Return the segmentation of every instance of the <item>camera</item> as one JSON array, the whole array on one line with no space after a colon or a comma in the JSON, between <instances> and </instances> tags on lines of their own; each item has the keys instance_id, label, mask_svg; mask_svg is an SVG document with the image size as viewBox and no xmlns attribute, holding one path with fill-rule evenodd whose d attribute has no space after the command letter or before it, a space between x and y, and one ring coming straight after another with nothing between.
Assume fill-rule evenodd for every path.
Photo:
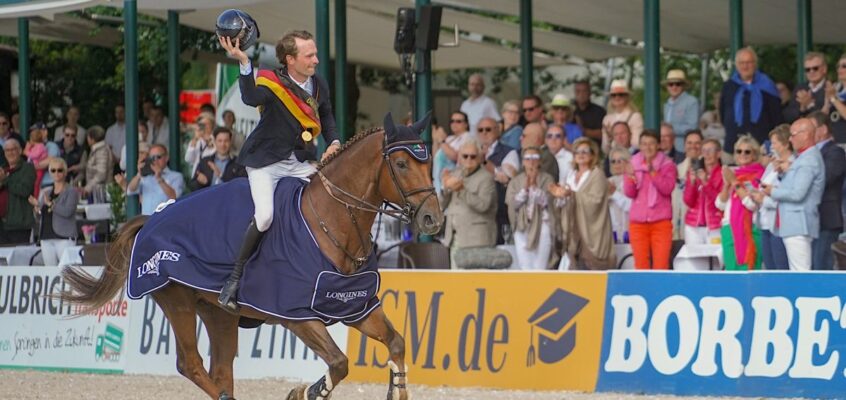
<instances>
[{"instance_id":1,"label":"camera","mask_svg":"<svg viewBox=\"0 0 846 400\"><path fill-rule=\"evenodd\" d=\"M701 158L691 160L690 166L691 170L696 171L700 170L701 169L705 169L704 160Z\"/></svg>"},{"instance_id":2,"label":"camera","mask_svg":"<svg viewBox=\"0 0 846 400\"><path fill-rule=\"evenodd\" d=\"M144 163L142 167L139 172L142 176L148 176L153 174L153 171L151 166L152 162L152 160L148 157L144 159Z\"/></svg>"}]
</instances>

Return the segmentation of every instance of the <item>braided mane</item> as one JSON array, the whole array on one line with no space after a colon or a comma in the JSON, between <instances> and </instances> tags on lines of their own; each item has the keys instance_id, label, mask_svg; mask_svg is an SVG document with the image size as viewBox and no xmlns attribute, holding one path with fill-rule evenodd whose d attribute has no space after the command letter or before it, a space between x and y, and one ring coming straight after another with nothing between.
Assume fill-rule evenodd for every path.
<instances>
[{"instance_id":1,"label":"braided mane","mask_svg":"<svg viewBox=\"0 0 846 400\"><path fill-rule=\"evenodd\" d=\"M317 166L317 170L319 171L323 169L335 159L339 157L343 152L363 139L377 132L383 131L383 127L374 127L360 132L351 138L343 144L341 146L336 152L329 156L324 160L320 162Z\"/></svg>"}]
</instances>

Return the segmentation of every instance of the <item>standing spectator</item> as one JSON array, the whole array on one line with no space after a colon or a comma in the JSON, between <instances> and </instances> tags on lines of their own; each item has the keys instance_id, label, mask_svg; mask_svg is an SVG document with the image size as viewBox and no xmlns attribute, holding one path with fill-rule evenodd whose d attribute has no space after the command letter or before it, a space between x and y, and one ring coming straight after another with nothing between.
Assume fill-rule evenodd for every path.
<instances>
[{"instance_id":1,"label":"standing spectator","mask_svg":"<svg viewBox=\"0 0 846 400\"><path fill-rule=\"evenodd\" d=\"M493 247L496 243L497 234L496 227L496 217L497 209L495 184L492 176L485 168L480 168L482 156L478 143L474 138L464 142L460 148L460 154L457 168L444 176L443 189L441 196L442 207L445 207L446 222L445 231L445 240L454 256L456 250L474 247ZM451 257L453 270L456 268L455 257Z\"/></svg>"},{"instance_id":2,"label":"standing spectator","mask_svg":"<svg viewBox=\"0 0 846 400\"><path fill-rule=\"evenodd\" d=\"M716 206L716 201L723 187L723 175L720 161L721 147L718 141L709 138L702 146L702 158L693 163L693 168L688 169L685 176L684 193L683 199L685 204L688 208L685 216L684 227L684 242L689 245L717 243L720 239L720 231L723 214Z\"/></svg>"},{"instance_id":3,"label":"standing spectator","mask_svg":"<svg viewBox=\"0 0 846 400\"><path fill-rule=\"evenodd\" d=\"M830 116L832 132L835 142L842 144L846 143L846 54L843 54L838 61L836 69L837 73L837 83L826 85L826 99L830 104Z\"/></svg>"},{"instance_id":4,"label":"standing spectator","mask_svg":"<svg viewBox=\"0 0 846 400\"><path fill-rule=\"evenodd\" d=\"M147 124L148 128L148 144L160 144L166 147L169 146L169 125L168 118L164 115L164 111L162 107L158 105L152 107L150 113L150 117Z\"/></svg>"},{"instance_id":5,"label":"standing spectator","mask_svg":"<svg viewBox=\"0 0 846 400\"><path fill-rule=\"evenodd\" d=\"M215 140L213 135L215 128L213 118L207 114L202 114L196 119L196 124L190 128L193 132L193 137L189 142L185 152L184 161L191 166L191 174L193 175L196 171L201 158L204 158L215 154Z\"/></svg>"},{"instance_id":6,"label":"standing spectator","mask_svg":"<svg viewBox=\"0 0 846 400\"><path fill-rule=\"evenodd\" d=\"M77 178L84 178L85 183L84 188L84 194L91 194L96 190L101 190L105 188L105 185L111 182L113 178L113 174L114 162L111 151L105 141L105 132L101 126L92 126L87 133L87 141L89 148L87 158L81 173Z\"/></svg>"},{"instance_id":7,"label":"standing spectator","mask_svg":"<svg viewBox=\"0 0 846 400\"><path fill-rule=\"evenodd\" d=\"M519 102L515 100L509 100L504 103L502 109L502 114L503 122L501 142L506 145L519 151L520 149L520 138L522 134L523 128L520 122L521 111Z\"/></svg>"},{"instance_id":8,"label":"standing spectator","mask_svg":"<svg viewBox=\"0 0 846 400\"><path fill-rule=\"evenodd\" d=\"M215 153L209 156L202 158L199 162L193 178L188 184L190 190L196 190L226 182L237 177L246 177L246 170L236 162L230 151L231 147L231 139L232 135L228 128L222 127L214 129L214 147Z\"/></svg>"},{"instance_id":9,"label":"standing spectator","mask_svg":"<svg viewBox=\"0 0 846 400\"><path fill-rule=\"evenodd\" d=\"M576 120L580 125L585 136L590 138L597 142L598 144L602 142L602 128L603 120L606 114L606 110L602 107L591 102L591 90L589 81L579 81L574 84L575 106L574 114Z\"/></svg>"},{"instance_id":10,"label":"standing spectator","mask_svg":"<svg viewBox=\"0 0 846 400\"><path fill-rule=\"evenodd\" d=\"M631 152L627 149L613 146L609 154L611 176L608 178L609 182L609 190L610 202L609 206L612 226L612 236L615 243L629 243L629 216L632 204L632 200L623 193L623 182L625 169L631 158Z\"/></svg>"},{"instance_id":11,"label":"standing spectator","mask_svg":"<svg viewBox=\"0 0 846 400\"><path fill-rule=\"evenodd\" d=\"M566 254L569 258L569 264L577 269L608 269L616 267L616 256L612 234L612 225L609 208L609 183L599 165L599 146L589 138L579 138L573 145L575 156L572 169L568 174L563 186L552 185L552 196L563 200L564 208L561 214L562 236L565 241Z\"/></svg>"},{"instance_id":12,"label":"standing spectator","mask_svg":"<svg viewBox=\"0 0 846 400\"><path fill-rule=\"evenodd\" d=\"M573 153L565 147L566 142L565 133L560 125L551 124L547 130L546 135L545 144L547 149L556 159L558 167L559 183L563 183L568 174L573 170Z\"/></svg>"},{"instance_id":13,"label":"standing spectator","mask_svg":"<svg viewBox=\"0 0 846 400\"><path fill-rule=\"evenodd\" d=\"M761 248L761 231L755 222L753 213L756 209L756 204L749 195L758 187L765 168L758 161L759 157L760 145L755 139L746 134L737 140L734 152L737 169L723 168L723 187L715 203L718 209L723 210L723 218L721 222L721 241L723 252L723 259L726 270L747 270L760 269L762 259Z\"/></svg>"},{"instance_id":14,"label":"standing spectator","mask_svg":"<svg viewBox=\"0 0 846 400\"><path fill-rule=\"evenodd\" d=\"M72 182L78 180L78 176L84 171L85 163L83 162L85 159L85 155L83 147L77 143L77 128L65 127L62 140L58 142L60 145L60 155L65 161L68 167L67 179Z\"/></svg>"},{"instance_id":15,"label":"standing spectator","mask_svg":"<svg viewBox=\"0 0 846 400\"><path fill-rule=\"evenodd\" d=\"M81 146L83 145L86 137L86 129L78 123L80 116L80 109L76 106L70 106L65 114L66 120L65 124L59 126L55 129L53 141L57 142L61 140L65 131L65 127L75 128L77 135L77 143Z\"/></svg>"},{"instance_id":16,"label":"standing spectator","mask_svg":"<svg viewBox=\"0 0 846 400\"><path fill-rule=\"evenodd\" d=\"M632 155L638 152L637 147L632 147L631 138L631 131L627 123L618 120L611 128L611 148L625 149ZM611 176L611 171L610 158L606 157L604 169L605 167L606 176Z\"/></svg>"},{"instance_id":17,"label":"standing spectator","mask_svg":"<svg viewBox=\"0 0 846 400\"><path fill-rule=\"evenodd\" d=\"M790 141L797 154L795 161L788 167L778 187L764 186L764 192L778 202L778 208L775 232L783 241L786 249L790 270L809 271L812 265L812 241L818 237L820 229L819 208L825 186L825 165L819 150L815 145L815 126L809 119L801 118L791 125Z\"/></svg>"},{"instance_id":18,"label":"standing spectator","mask_svg":"<svg viewBox=\"0 0 846 400\"><path fill-rule=\"evenodd\" d=\"M468 78L468 87L469 97L460 105L460 110L466 114L468 118L470 132L475 132L477 123L484 117L489 117L499 121L500 116L497 110L497 106L494 100L484 94L485 88L484 78L481 74L475 73Z\"/></svg>"},{"instance_id":19,"label":"standing spectator","mask_svg":"<svg viewBox=\"0 0 846 400\"><path fill-rule=\"evenodd\" d=\"M663 108L664 121L669 124L675 134L674 141L674 147L681 150L684 146L684 137L685 133L698 127L699 117L699 100L685 91L689 85L685 72L679 69L668 70L667 78L664 82L669 94L669 97Z\"/></svg>"},{"instance_id":20,"label":"standing spectator","mask_svg":"<svg viewBox=\"0 0 846 400\"><path fill-rule=\"evenodd\" d=\"M757 70L757 55L749 46L737 51L735 55L735 71L729 80L725 82L721 91L719 102L719 114L726 132L724 147L728 153L733 152L735 143L741 134L749 133L760 143L766 140L770 131L783 121L779 96L774 83L767 75Z\"/></svg>"},{"instance_id":21,"label":"standing spectator","mask_svg":"<svg viewBox=\"0 0 846 400\"><path fill-rule=\"evenodd\" d=\"M659 150L661 151L677 164L681 163L685 157L684 153L677 150L675 143L676 137L672 125L663 121L660 126L660 137Z\"/></svg>"},{"instance_id":22,"label":"standing spectator","mask_svg":"<svg viewBox=\"0 0 846 400\"><path fill-rule=\"evenodd\" d=\"M67 165L63 159L52 156L49 160L49 173L55 183L52 187L45 188L39 197L29 196L29 202L35 207L36 213L40 215L39 237L43 260L45 266L57 266L61 255L67 247L75 245L77 236L76 216L76 209L79 202L79 193L66 183Z\"/></svg>"},{"instance_id":23,"label":"standing spectator","mask_svg":"<svg viewBox=\"0 0 846 400\"><path fill-rule=\"evenodd\" d=\"M20 115L17 111L11 114L11 119L10 132L14 134L18 134L21 130L20 123Z\"/></svg>"},{"instance_id":24,"label":"standing spectator","mask_svg":"<svg viewBox=\"0 0 846 400\"><path fill-rule=\"evenodd\" d=\"M522 102L522 113L527 125L533 123L537 123L541 125L543 130L545 130L547 123L544 117L545 115L544 105L542 99L538 96L533 94L525 97Z\"/></svg>"},{"instance_id":25,"label":"standing spectator","mask_svg":"<svg viewBox=\"0 0 846 400\"><path fill-rule=\"evenodd\" d=\"M40 189L42 180L47 170L48 154L47 148L44 142L47 141L47 137L45 136L46 130L38 129L31 129L29 140L26 144L23 153L27 158L27 161L34 166L36 173L36 177L33 194L37 199ZM31 128L41 128L35 125Z\"/></svg>"},{"instance_id":26,"label":"standing spectator","mask_svg":"<svg viewBox=\"0 0 846 400\"><path fill-rule=\"evenodd\" d=\"M762 246L764 267L771 270L782 269L788 269L788 259L783 240L774 233L777 216L778 203L759 189L751 194L758 206L758 220L762 235ZM761 185L775 187L779 185L779 176L785 172L787 167L795 160L790 142L790 125L782 124L775 128L770 134L771 149L773 153L761 179Z\"/></svg>"},{"instance_id":27,"label":"standing spectator","mask_svg":"<svg viewBox=\"0 0 846 400\"><path fill-rule=\"evenodd\" d=\"M809 118L815 125L815 138L816 146L820 151L824 164L825 186L819 208L820 228L819 237L813 242L813 269L828 270L833 268L834 262L830 246L836 241L843 230L843 219L841 211L843 182L846 175L846 154L842 148L836 145L832 139L828 115L818 110L809 114Z\"/></svg>"},{"instance_id":28,"label":"standing spectator","mask_svg":"<svg viewBox=\"0 0 846 400\"><path fill-rule=\"evenodd\" d=\"M34 222L33 211L28 199L32 195L35 182L35 171L32 165L26 162L22 157L21 141L16 140L7 140L3 146L5 155L8 165L0 169L0 204L5 203L5 212L2 216L2 244L12 244L29 243Z\"/></svg>"},{"instance_id":29,"label":"standing spectator","mask_svg":"<svg viewBox=\"0 0 846 400\"><path fill-rule=\"evenodd\" d=\"M30 127L30 136L31 138L36 135L34 131L38 131L37 135L47 141L44 144L48 156L37 163L34 166L36 170L42 169L46 171L49 168L50 158L61 156L60 144L48 140L49 138L49 131L45 124L41 122L37 122ZM42 177L38 190L53 185L53 178L51 174L45 172ZM63 174L62 177L67 178L67 174ZM76 144L75 141L72 143Z\"/></svg>"},{"instance_id":30,"label":"standing spectator","mask_svg":"<svg viewBox=\"0 0 846 400\"><path fill-rule=\"evenodd\" d=\"M231 110L225 110L222 115L223 122L224 122L223 126L229 130L232 134L232 146L231 151L233 156L237 156L239 153L242 146L246 139L245 135L240 130L236 129L235 124L237 120L235 113Z\"/></svg>"},{"instance_id":31,"label":"standing spectator","mask_svg":"<svg viewBox=\"0 0 846 400\"><path fill-rule=\"evenodd\" d=\"M568 150L572 150L572 144L579 138L583 136L582 128L575 122L570 100L565 94L556 94L550 104L551 108L551 117L552 125L556 125L561 126L566 135L566 141L563 146Z\"/></svg>"},{"instance_id":32,"label":"standing spectator","mask_svg":"<svg viewBox=\"0 0 846 400\"><path fill-rule=\"evenodd\" d=\"M450 128L452 135L447 136L443 129L432 129L433 151L434 156L433 165L433 183L437 192L441 193L442 183L441 178L444 170L448 170L455 167L458 156L459 147L469 138L476 138L473 134L468 131L468 122L467 115L460 111L456 111L452 113L450 121Z\"/></svg>"},{"instance_id":33,"label":"standing spectator","mask_svg":"<svg viewBox=\"0 0 846 400\"><path fill-rule=\"evenodd\" d=\"M624 183L624 194L633 200L630 217L630 235L633 255L636 269L669 269L673 230L671 196L676 183L677 166L658 149L659 136L656 131L649 129L643 131L640 141L640 152L633 156L631 163L626 168Z\"/></svg>"},{"instance_id":34,"label":"standing spectator","mask_svg":"<svg viewBox=\"0 0 846 400\"><path fill-rule=\"evenodd\" d=\"M784 118L786 122L791 123L801 117L808 116L811 112L820 110L827 105L827 100L825 95L827 80L827 65L824 54L817 52L808 52L804 58L804 69L807 82L797 85L794 91L794 95L790 102L783 112ZM825 107L827 115L829 107Z\"/></svg>"},{"instance_id":35,"label":"standing spectator","mask_svg":"<svg viewBox=\"0 0 846 400\"><path fill-rule=\"evenodd\" d=\"M122 162L122 155L120 152L125 144L126 133L125 120L125 106L122 104L117 104L114 109L115 123L107 128L105 141L109 146L113 154L115 160Z\"/></svg>"},{"instance_id":36,"label":"standing spectator","mask_svg":"<svg viewBox=\"0 0 846 400\"><path fill-rule=\"evenodd\" d=\"M143 150L146 158L146 154L149 150L150 146L147 142L148 131L146 123L139 121L138 132L138 139L139 145L138 144L139 155ZM125 143L121 150L121 157L119 163L119 167L121 171L126 171L126 147ZM144 158L139 156L138 160L142 160Z\"/></svg>"},{"instance_id":37,"label":"standing spectator","mask_svg":"<svg viewBox=\"0 0 846 400\"><path fill-rule=\"evenodd\" d=\"M604 134L602 140L602 149L604 153L607 153L611 146L611 140L612 128L616 122L626 122L631 132L631 142L635 144L639 144L639 138L643 130L644 125L642 115L634 106L630 101L630 92L627 83L623 80L614 80L611 84L609 93L610 99L608 112L603 119L602 123Z\"/></svg>"},{"instance_id":38,"label":"standing spectator","mask_svg":"<svg viewBox=\"0 0 846 400\"><path fill-rule=\"evenodd\" d=\"M684 139L685 143L684 148L684 160L677 164L678 176L683 178L687 176L687 172L690 168L694 160L699 160L702 154L702 144L704 139L700 130L694 129L686 133Z\"/></svg>"},{"instance_id":39,"label":"standing spectator","mask_svg":"<svg viewBox=\"0 0 846 400\"><path fill-rule=\"evenodd\" d=\"M540 149L541 153L540 169L552 176L556 183L559 179L559 174L558 163L556 158L545 145L545 132L543 126L538 123L529 123L526 126L521 137L521 148L524 149L528 147L536 147Z\"/></svg>"},{"instance_id":40,"label":"standing spectator","mask_svg":"<svg viewBox=\"0 0 846 400\"><path fill-rule=\"evenodd\" d=\"M705 112L701 115L699 126L704 139L714 139L724 143L725 135L726 137L725 129L721 122L717 110L710 110Z\"/></svg>"},{"instance_id":41,"label":"standing spectator","mask_svg":"<svg viewBox=\"0 0 846 400\"><path fill-rule=\"evenodd\" d=\"M148 121L149 121L151 117L152 111L155 105L155 102L150 98L145 98L142 103L141 108L142 106L142 116L143 120Z\"/></svg>"},{"instance_id":42,"label":"standing spectator","mask_svg":"<svg viewBox=\"0 0 846 400\"><path fill-rule=\"evenodd\" d=\"M549 261L552 249L555 219L552 213L552 200L547 188L556 181L551 175L543 171L540 166L541 156L541 150L536 147L524 147L522 151L523 167L523 172L510 181L507 189L506 201L513 231L518 263L522 269L541 270L546 269Z\"/></svg>"},{"instance_id":43,"label":"standing spectator","mask_svg":"<svg viewBox=\"0 0 846 400\"><path fill-rule=\"evenodd\" d=\"M127 194L139 194L143 197L141 203L143 215L152 215L155 211L159 204L179 198L183 194L185 184L181 173L169 169L167 165L168 159L167 147L159 144L153 144L150 149L148 158L150 162L152 173L148 175L136 174L127 186ZM119 173L116 177L121 185L125 184L125 178ZM145 160L139 160L138 171L142 170Z\"/></svg>"},{"instance_id":44,"label":"standing spectator","mask_svg":"<svg viewBox=\"0 0 846 400\"><path fill-rule=\"evenodd\" d=\"M794 97L793 90L788 82L778 81L776 84L776 88L778 92L782 110L783 114L785 110L790 104Z\"/></svg>"},{"instance_id":45,"label":"standing spectator","mask_svg":"<svg viewBox=\"0 0 846 400\"><path fill-rule=\"evenodd\" d=\"M22 147L25 142L22 137L16 132L12 131L10 123L10 119L6 113L0 112L0 146L4 145L6 141L7 141L11 138L15 138ZM0 166L4 166L8 165L4 156L0 158Z\"/></svg>"},{"instance_id":46,"label":"standing spectator","mask_svg":"<svg viewBox=\"0 0 846 400\"><path fill-rule=\"evenodd\" d=\"M491 118L484 118L478 123L477 132L485 158L484 167L493 176L496 183L497 201L496 223L497 227L497 244L505 244L503 229L511 229L504 227L509 225L507 207L505 203L505 195L508 183L518 172L520 168L519 156L516 150L499 141L499 124Z\"/></svg>"}]
</instances>

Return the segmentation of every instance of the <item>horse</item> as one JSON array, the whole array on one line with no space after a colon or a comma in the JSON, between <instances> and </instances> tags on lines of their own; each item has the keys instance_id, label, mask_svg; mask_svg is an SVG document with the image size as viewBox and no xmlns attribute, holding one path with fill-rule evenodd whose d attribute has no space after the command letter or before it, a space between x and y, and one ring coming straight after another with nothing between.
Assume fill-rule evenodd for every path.
<instances>
[{"instance_id":1,"label":"horse","mask_svg":"<svg viewBox=\"0 0 846 400\"><path fill-rule=\"evenodd\" d=\"M353 274L374 253L370 229L379 213L414 223L421 233L432 235L438 232L443 221L443 215L432 185L431 158L419 135L428 123L428 117L410 127L395 126L388 113L384 127L360 132L317 166L317 171L302 190L299 210L320 250L343 275ZM249 307L241 307L236 316L219 307L216 293L193 288L170 280L166 285L150 293L170 322L177 344L177 370L213 399L234 400L233 361L237 351L239 319L245 318L283 325L298 337L328 365L328 372L313 384L296 386L286 397L290 400L307 400L328 399L332 391L348 374L348 359L329 334L324 321L283 319ZM96 278L76 266L63 269L63 275L71 289L61 295L67 300L94 310L125 291L133 243L148 219L142 216L128 221L119 231L110 248L104 271ZM384 344L390 352L390 370L387 400L409 400L404 339L392 325L379 304L364 318L347 325ZM210 370L206 371L197 348L196 323L197 314L207 327L211 350Z\"/></svg>"}]
</instances>

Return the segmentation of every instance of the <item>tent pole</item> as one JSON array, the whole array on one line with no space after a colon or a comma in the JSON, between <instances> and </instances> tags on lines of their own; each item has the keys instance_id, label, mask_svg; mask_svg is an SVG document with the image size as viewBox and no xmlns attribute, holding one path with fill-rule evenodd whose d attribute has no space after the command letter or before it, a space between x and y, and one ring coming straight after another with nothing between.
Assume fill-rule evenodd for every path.
<instances>
[{"instance_id":1,"label":"tent pole","mask_svg":"<svg viewBox=\"0 0 846 400\"><path fill-rule=\"evenodd\" d=\"M418 120L433 108L432 89L431 54L431 50L426 50L416 49L415 93L414 110L414 121ZM418 24L422 13L422 8L430 4L430 0L415 0L415 16ZM426 127L421 136L424 141L431 147L431 127Z\"/></svg>"},{"instance_id":2,"label":"tent pole","mask_svg":"<svg viewBox=\"0 0 846 400\"><path fill-rule=\"evenodd\" d=\"M315 0L316 29L315 36L318 53L319 64L318 65L318 74L329 82L331 88L330 71L330 28L329 30L330 19L329 0ZM326 145L324 137L322 135L318 137L318 151L317 158L320 159L325 149Z\"/></svg>"},{"instance_id":3,"label":"tent pole","mask_svg":"<svg viewBox=\"0 0 846 400\"><path fill-rule=\"evenodd\" d=\"M179 12L168 9L167 31L168 37L168 46L167 50L168 60L168 98L169 148L169 166L171 170L177 171L181 171L180 164L181 156L180 113L179 101L180 87L180 58L179 58L181 46L179 30Z\"/></svg>"},{"instance_id":4,"label":"tent pole","mask_svg":"<svg viewBox=\"0 0 846 400\"><path fill-rule=\"evenodd\" d=\"M532 13L532 0L520 0L520 27L521 81L521 92L524 97L530 95L534 94L533 75L533 50Z\"/></svg>"},{"instance_id":5,"label":"tent pole","mask_svg":"<svg viewBox=\"0 0 846 400\"><path fill-rule=\"evenodd\" d=\"M739 49L743 47L744 39L743 12L743 0L730 0L730 8L729 12L730 18L730 59L732 62L732 69L734 69L734 56Z\"/></svg>"},{"instance_id":6,"label":"tent pole","mask_svg":"<svg viewBox=\"0 0 846 400\"><path fill-rule=\"evenodd\" d=\"M699 101L700 105L699 114L703 114L707 109L708 94L707 92L710 68L710 54L705 54L700 57L701 66L700 85L700 92Z\"/></svg>"},{"instance_id":7,"label":"tent pole","mask_svg":"<svg viewBox=\"0 0 846 400\"><path fill-rule=\"evenodd\" d=\"M22 17L18 19L18 73L19 93L18 104L20 133L24 139L28 139L29 127L32 119L31 108L31 88L29 38L29 19Z\"/></svg>"},{"instance_id":8,"label":"tent pole","mask_svg":"<svg viewBox=\"0 0 846 400\"><path fill-rule=\"evenodd\" d=\"M804 72L804 58L807 53L811 51L813 39L812 30L811 0L797 0L797 32L798 36L797 41L797 84L806 83L806 78Z\"/></svg>"},{"instance_id":9,"label":"tent pole","mask_svg":"<svg viewBox=\"0 0 846 400\"><path fill-rule=\"evenodd\" d=\"M660 96L660 80L659 76L660 64L660 57L659 53L660 45L660 0L644 0L644 63L645 71L644 82L645 86L644 99L644 124L645 128L654 129L658 129L660 124L661 117L659 108Z\"/></svg>"},{"instance_id":10,"label":"tent pole","mask_svg":"<svg viewBox=\"0 0 846 400\"><path fill-rule=\"evenodd\" d=\"M125 76L126 148L126 165L127 169L126 178L128 182L137 174L138 148L138 61L137 0L124 0L124 52ZM127 195L126 200L126 218L131 218L140 214L140 207L138 195ZM179 136L176 131L170 134ZM174 158L178 158L178 155L174 154Z\"/></svg>"},{"instance_id":11,"label":"tent pole","mask_svg":"<svg viewBox=\"0 0 846 400\"><path fill-rule=\"evenodd\" d=\"M347 65L347 11L346 0L335 0L335 91L335 114L339 135L341 142L345 142L348 138L349 134L347 131Z\"/></svg>"}]
</instances>

